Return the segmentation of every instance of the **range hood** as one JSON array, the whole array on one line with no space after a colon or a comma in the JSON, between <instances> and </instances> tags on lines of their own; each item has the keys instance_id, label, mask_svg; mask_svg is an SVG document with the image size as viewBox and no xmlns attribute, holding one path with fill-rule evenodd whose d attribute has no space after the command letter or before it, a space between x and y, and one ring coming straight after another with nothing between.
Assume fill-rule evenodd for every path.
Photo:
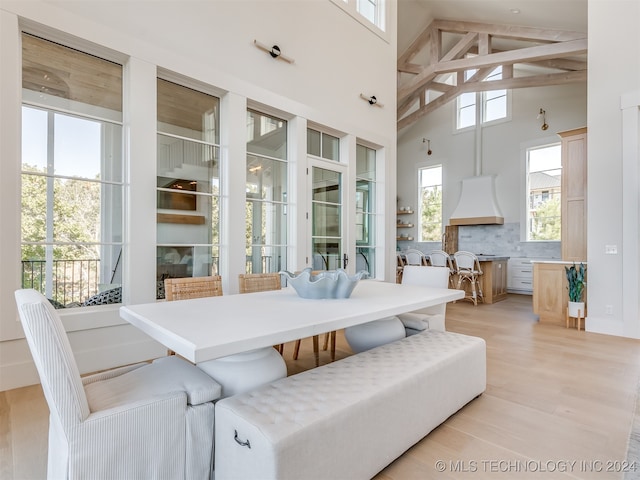
<instances>
[{"instance_id":1,"label":"range hood","mask_svg":"<svg viewBox=\"0 0 640 480\"><path fill-rule=\"evenodd\" d=\"M480 175L471 177L462 180L462 189L459 202L449 221L450 225L499 225L504 224L504 219L497 203L495 191L495 175Z\"/></svg>"}]
</instances>

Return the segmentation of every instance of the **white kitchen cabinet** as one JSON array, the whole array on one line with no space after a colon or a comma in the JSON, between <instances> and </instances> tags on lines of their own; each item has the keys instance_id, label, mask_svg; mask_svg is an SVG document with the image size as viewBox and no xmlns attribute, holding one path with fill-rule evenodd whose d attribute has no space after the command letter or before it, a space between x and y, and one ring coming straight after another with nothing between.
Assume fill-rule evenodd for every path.
<instances>
[{"instance_id":1,"label":"white kitchen cabinet","mask_svg":"<svg viewBox=\"0 0 640 480\"><path fill-rule=\"evenodd\" d=\"M509 293L532 294L533 292L533 265L532 261L540 261L546 259L523 257L513 257L508 259L507 290Z\"/></svg>"}]
</instances>

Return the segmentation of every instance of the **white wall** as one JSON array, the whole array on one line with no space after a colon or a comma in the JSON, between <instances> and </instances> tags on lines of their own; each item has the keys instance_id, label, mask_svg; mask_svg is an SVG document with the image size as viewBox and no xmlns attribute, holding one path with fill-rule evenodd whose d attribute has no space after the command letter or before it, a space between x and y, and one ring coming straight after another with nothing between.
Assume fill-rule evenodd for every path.
<instances>
[{"instance_id":1,"label":"white wall","mask_svg":"<svg viewBox=\"0 0 640 480\"><path fill-rule=\"evenodd\" d=\"M588 308L587 329L598 332L640 338L640 319L638 315L638 245L637 226L638 222L639 180L637 175L638 153L636 142L635 164L636 174L631 180L622 160L624 146L621 103L624 96L640 90L640 2L633 0L589 0L588 147ZM605 254L605 245L617 245L618 255ZM625 221L623 217L628 209L634 209L637 215ZM625 233L625 227L636 226L636 233ZM626 292L629 282L635 282L635 288ZM612 313L606 313L609 305ZM629 303L635 303L634 309Z\"/></svg>"},{"instance_id":2,"label":"white wall","mask_svg":"<svg viewBox=\"0 0 640 480\"><path fill-rule=\"evenodd\" d=\"M155 270L155 213L155 177L155 122L148 121L155 110L154 86L148 82L157 69L177 73L214 88L221 95L223 112L229 112L232 131L223 132L223 154L232 159L241 158L244 147L244 122L241 112L248 105L261 106L285 116L297 136L304 138L307 121L317 124L378 147L386 162L385 197L395 198L396 96L396 2L389 0L388 40L379 37L329 0L291 2L287 1L126 2L122 1L1 1L0 6L2 68L0 75L0 224L0 262L4 271L0 283L0 370L0 391L38 381L17 319L13 291L19 287L19 254L20 64L19 24L46 35L72 36L110 50L123 59L126 76L133 86L126 92L125 128L129 139L129 155L137 161L131 164L129 198L134 200L127 225L129 254L124 274L128 302L153 301ZM105 306L62 314L82 373L163 355L163 348L120 320L117 307ZM255 39L268 45L278 44L284 54L295 59L294 65L275 60L252 44ZM290 138L290 151L294 151L292 178L302 179L300 167L305 151L299 138ZM389 217L381 243L390 255L395 250L393 216ZM222 262L229 278L235 277L244 264L236 253ZM229 212L245 206L236 192L228 193ZM358 95L375 95L385 108L372 107ZM299 259L304 232L299 228L293 241ZM391 256L384 273L392 279L395 259ZM243 232L243 223L231 220L227 228ZM245 171L231 168L231 175L242 176ZM396 203L390 199L384 207L393 209Z\"/></svg>"}]
</instances>

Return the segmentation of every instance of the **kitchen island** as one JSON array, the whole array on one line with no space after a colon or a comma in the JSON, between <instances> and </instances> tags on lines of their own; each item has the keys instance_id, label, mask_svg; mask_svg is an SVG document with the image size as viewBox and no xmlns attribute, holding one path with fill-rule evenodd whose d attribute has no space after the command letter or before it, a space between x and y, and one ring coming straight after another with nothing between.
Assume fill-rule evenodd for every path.
<instances>
[{"instance_id":1,"label":"kitchen island","mask_svg":"<svg viewBox=\"0 0 640 480\"><path fill-rule=\"evenodd\" d=\"M507 263L510 257L494 255L476 254L478 258L483 275L479 279L483 295L484 304L492 304L507 298ZM464 282L466 295L471 295L468 282ZM454 286L458 286L458 275L454 274L453 278Z\"/></svg>"}]
</instances>

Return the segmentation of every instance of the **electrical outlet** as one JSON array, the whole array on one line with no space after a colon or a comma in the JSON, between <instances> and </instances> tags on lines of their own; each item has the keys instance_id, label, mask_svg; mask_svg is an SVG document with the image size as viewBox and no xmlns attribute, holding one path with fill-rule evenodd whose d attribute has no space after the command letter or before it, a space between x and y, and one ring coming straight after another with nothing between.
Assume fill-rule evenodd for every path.
<instances>
[{"instance_id":1,"label":"electrical outlet","mask_svg":"<svg viewBox=\"0 0 640 480\"><path fill-rule=\"evenodd\" d=\"M605 245L605 254L617 254L617 245Z\"/></svg>"},{"instance_id":2,"label":"electrical outlet","mask_svg":"<svg viewBox=\"0 0 640 480\"><path fill-rule=\"evenodd\" d=\"M605 314L609 315L613 315L613 306L611 305L605 305Z\"/></svg>"}]
</instances>

